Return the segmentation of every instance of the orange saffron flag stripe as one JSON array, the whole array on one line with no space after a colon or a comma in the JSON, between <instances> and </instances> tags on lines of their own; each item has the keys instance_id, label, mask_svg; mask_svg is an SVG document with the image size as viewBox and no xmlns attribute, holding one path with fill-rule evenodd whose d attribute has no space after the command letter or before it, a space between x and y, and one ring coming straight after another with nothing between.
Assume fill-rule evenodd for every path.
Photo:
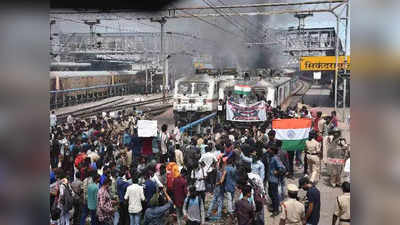
<instances>
[{"instance_id":1,"label":"orange saffron flag stripe","mask_svg":"<svg viewBox=\"0 0 400 225\"><path fill-rule=\"evenodd\" d=\"M309 118L300 118L298 119L274 119L272 122L272 129L293 129L310 128L312 124L312 120Z\"/></svg>"}]
</instances>

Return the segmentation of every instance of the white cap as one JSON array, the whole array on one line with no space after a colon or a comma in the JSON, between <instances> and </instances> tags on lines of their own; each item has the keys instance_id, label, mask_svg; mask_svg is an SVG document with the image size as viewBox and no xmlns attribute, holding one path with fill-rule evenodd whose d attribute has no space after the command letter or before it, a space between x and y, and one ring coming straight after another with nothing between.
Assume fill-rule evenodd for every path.
<instances>
[{"instance_id":1,"label":"white cap","mask_svg":"<svg viewBox=\"0 0 400 225\"><path fill-rule=\"evenodd\" d=\"M292 184L288 184L287 187L288 192L298 192L299 190L300 189L296 186L298 185Z\"/></svg>"}]
</instances>

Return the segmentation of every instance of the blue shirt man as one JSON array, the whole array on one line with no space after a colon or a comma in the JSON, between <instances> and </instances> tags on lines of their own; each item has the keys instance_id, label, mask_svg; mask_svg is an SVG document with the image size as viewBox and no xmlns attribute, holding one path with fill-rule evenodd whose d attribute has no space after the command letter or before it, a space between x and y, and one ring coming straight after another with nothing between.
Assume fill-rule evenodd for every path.
<instances>
[{"instance_id":1,"label":"blue shirt man","mask_svg":"<svg viewBox=\"0 0 400 225\"><path fill-rule=\"evenodd\" d=\"M250 157L245 156L242 152L241 154L241 159L246 162L251 164L251 172L260 176L260 177L263 181L265 177L265 170L264 165L261 160L254 160Z\"/></svg>"},{"instance_id":2,"label":"blue shirt man","mask_svg":"<svg viewBox=\"0 0 400 225\"><path fill-rule=\"evenodd\" d=\"M274 146L271 146L272 158L270 159L269 166L269 171L268 192L270 199L271 197L273 211L272 209L272 217L279 215L279 199L278 184L286 169L285 168L279 157L278 152L278 148L276 145L272 145Z\"/></svg>"},{"instance_id":3,"label":"blue shirt man","mask_svg":"<svg viewBox=\"0 0 400 225\"><path fill-rule=\"evenodd\" d=\"M279 182L280 174L284 173L286 169L280 159L278 155L274 155L271 159L269 165L269 182L271 183L275 183L277 184Z\"/></svg>"},{"instance_id":4,"label":"blue shirt man","mask_svg":"<svg viewBox=\"0 0 400 225\"><path fill-rule=\"evenodd\" d=\"M299 185L303 190L307 191L306 198L307 196L307 203L305 204L306 214L306 224L309 225L318 225L320 217L320 205L321 207L320 198L320 192L312 183L309 179L308 177L304 177L299 180Z\"/></svg>"},{"instance_id":5,"label":"blue shirt man","mask_svg":"<svg viewBox=\"0 0 400 225\"><path fill-rule=\"evenodd\" d=\"M225 183L224 188L227 195L228 207L228 212L233 216L234 211L233 208L234 201L233 203L236 183L236 168L232 166L233 161L233 157L229 157L227 161L227 165L225 169L225 171L223 175L223 179L221 180L225 181Z\"/></svg>"},{"instance_id":6,"label":"blue shirt man","mask_svg":"<svg viewBox=\"0 0 400 225\"><path fill-rule=\"evenodd\" d=\"M131 138L132 140L130 133L129 135L128 131L125 131L123 137L123 145L126 146L130 145L131 143Z\"/></svg>"},{"instance_id":7,"label":"blue shirt man","mask_svg":"<svg viewBox=\"0 0 400 225\"><path fill-rule=\"evenodd\" d=\"M146 201L148 204L150 200L153 195L156 191L157 190L157 186L155 182L150 179L147 179L144 184L145 185L144 189L144 193L146 200Z\"/></svg>"}]
</instances>

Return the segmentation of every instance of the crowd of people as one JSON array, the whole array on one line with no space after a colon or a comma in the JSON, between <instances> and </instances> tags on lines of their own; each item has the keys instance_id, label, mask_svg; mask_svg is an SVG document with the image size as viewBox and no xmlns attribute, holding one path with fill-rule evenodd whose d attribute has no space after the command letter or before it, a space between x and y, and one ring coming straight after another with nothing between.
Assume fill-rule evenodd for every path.
<instances>
[{"instance_id":1,"label":"crowd of people","mask_svg":"<svg viewBox=\"0 0 400 225\"><path fill-rule=\"evenodd\" d=\"M169 129L166 124L162 125L156 137L144 138L138 136L137 121L148 118L143 114L121 112L112 116L108 113L89 119L80 119L69 116L65 123L59 123L53 111L50 116L50 223L60 225L84 225L89 223L93 225L184 224L203 224L225 220L225 224L254 225L266 224L264 212L265 206L274 218L280 215L280 224L318 224L320 215L320 193L316 185L319 181L324 139L331 146L341 152L344 160L349 158L348 146L340 136L335 111L328 116L304 107L283 111L279 108L268 107L268 121L261 126L244 129L231 128L228 124L202 125L201 133L192 135L180 132L178 126ZM271 119L297 117L310 118L314 122L305 149L287 152L281 149L283 143L275 138L275 132L271 127ZM350 182L340 179L344 164L341 160L329 168L332 186L342 186L345 195L338 197L332 220L333 225L339 218L340 224L350 224L349 202ZM287 185L287 179L293 179L295 162L299 169L303 167L304 171L297 185L291 183ZM299 188L307 191L306 201L299 201L298 196Z\"/></svg>"}]
</instances>

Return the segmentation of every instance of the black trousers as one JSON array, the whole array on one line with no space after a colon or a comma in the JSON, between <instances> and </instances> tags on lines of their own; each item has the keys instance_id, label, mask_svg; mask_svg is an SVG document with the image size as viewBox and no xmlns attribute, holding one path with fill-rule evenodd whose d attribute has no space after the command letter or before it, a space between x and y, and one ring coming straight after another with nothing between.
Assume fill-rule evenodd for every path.
<instances>
[{"instance_id":1,"label":"black trousers","mask_svg":"<svg viewBox=\"0 0 400 225\"><path fill-rule=\"evenodd\" d=\"M203 205L205 202L206 191L198 191L198 193L202 199L203 201Z\"/></svg>"},{"instance_id":2,"label":"black trousers","mask_svg":"<svg viewBox=\"0 0 400 225\"><path fill-rule=\"evenodd\" d=\"M295 153L297 152L293 151L288 151L288 163L289 167L288 169L289 175L293 175L294 173L294 163Z\"/></svg>"},{"instance_id":3,"label":"black trousers","mask_svg":"<svg viewBox=\"0 0 400 225\"><path fill-rule=\"evenodd\" d=\"M308 171L307 155L305 152L304 157L304 175L306 175Z\"/></svg>"},{"instance_id":4,"label":"black trousers","mask_svg":"<svg viewBox=\"0 0 400 225\"><path fill-rule=\"evenodd\" d=\"M192 221L188 220L186 224L187 225L200 225L200 223L196 221Z\"/></svg>"},{"instance_id":5,"label":"black trousers","mask_svg":"<svg viewBox=\"0 0 400 225\"><path fill-rule=\"evenodd\" d=\"M74 213L72 217L72 225L78 225L80 224L81 210L81 204L77 203L76 203L72 206L74 206Z\"/></svg>"},{"instance_id":6,"label":"black trousers","mask_svg":"<svg viewBox=\"0 0 400 225\"><path fill-rule=\"evenodd\" d=\"M129 215L128 210L128 206L125 202L121 202L123 203L120 203L119 211L120 217L119 221L119 225L129 225L130 223Z\"/></svg>"},{"instance_id":7,"label":"black trousers","mask_svg":"<svg viewBox=\"0 0 400 225\"><path fill-rule=\"evenodd\" d=\"M271 197L272 202L273 212L279 212L279 200L278 183L273 183L269 182L268 185L268 192L270 199Z\"/></svg>"}]
</instances>

